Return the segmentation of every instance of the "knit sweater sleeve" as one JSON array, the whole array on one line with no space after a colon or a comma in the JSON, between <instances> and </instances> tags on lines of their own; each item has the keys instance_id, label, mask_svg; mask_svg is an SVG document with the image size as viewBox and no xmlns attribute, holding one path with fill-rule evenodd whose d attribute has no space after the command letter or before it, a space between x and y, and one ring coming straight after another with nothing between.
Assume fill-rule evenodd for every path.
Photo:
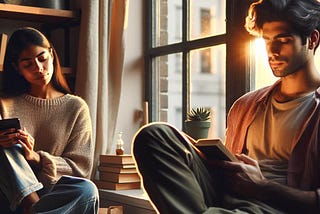
<instances>
[{"instance_id":1,"label":"knit sweater sleeve","mask_svg":"<svg viewBox=\"0 0 320 214\"><path fill-rule=\"evenodd\" d=\"M72 123L71 133L68 139L64 149L61 155L57 156L45 151L37 151L40 156L41 162L41 168L38 173L38 177L41 182L46 186L50 186L56 183L59 178L63 175L69 175L83 177L88 178L90 177L93 164L93 157L94 147L92 141L92 136L91 121L90 117L89 110L86 104L83 104L80 109Z\"/></svg>"}]
</instances>

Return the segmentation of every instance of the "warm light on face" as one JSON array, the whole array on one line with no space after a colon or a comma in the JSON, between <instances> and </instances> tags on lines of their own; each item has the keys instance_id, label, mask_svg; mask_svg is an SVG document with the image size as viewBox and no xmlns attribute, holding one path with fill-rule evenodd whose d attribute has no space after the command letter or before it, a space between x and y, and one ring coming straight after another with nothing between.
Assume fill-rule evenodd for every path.
<instances>
[{"instance_id":1,"label":"warm light on face","mask_svg":"<svg viewBox=\"0 0 320 214\"><path fill-rule=\"evenodd\" d=\"M45 86L49 84L54 71L53 62L53 56L49 49L39 46L34 45L27 48L21 52L18 62L18 66L19 72L31 85L40 86Z\"/></svg>"},{"instance_id":2,"label":"warm light on face","mask_svg":"<svg viewBox=\"0 0 320 214\"><path fill-rule=\"evenodd\" d=\"M255 53L252 54L254 54L256 58L260 58L267 62L267 54L266 50L265 41L261 38L256 38L254 41Z\"/></svg>"},{"instance_id":3,"label":"warm light on face","mask_svg":"<svg viewBox=\"0 0 320 214\"><path fill-rule=\"evenodd\" d=\"M265 41L261 38L256 38L252 43L251 52L251 56L254 61L255 66L253 68L255 72L255 80L254 89L256 89L269 85L273 84L278 78L275 77L272 72L268 62L268 58L266 50Z\"/></svg>"}]
</instances>

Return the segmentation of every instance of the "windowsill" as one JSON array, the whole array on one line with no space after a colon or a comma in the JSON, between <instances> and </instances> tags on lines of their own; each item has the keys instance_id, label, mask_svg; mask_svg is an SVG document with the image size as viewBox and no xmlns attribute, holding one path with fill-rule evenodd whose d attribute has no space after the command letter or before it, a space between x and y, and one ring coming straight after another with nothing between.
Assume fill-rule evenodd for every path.
<instances>
[{"instance_id":1,"label":"windowsill","mask_svg":"<svg viewBox=\"0 0 320 214\"><path fill-rule=\"evenodd\" d=\"M115 190L99 189L100 199L100 207L105 207L114 206L118 205L123 206L124 212L125 213L151 213L156 213L154 209L151 204L147 194L141 189L123 190Z\"/></svg>"}]
</instances>

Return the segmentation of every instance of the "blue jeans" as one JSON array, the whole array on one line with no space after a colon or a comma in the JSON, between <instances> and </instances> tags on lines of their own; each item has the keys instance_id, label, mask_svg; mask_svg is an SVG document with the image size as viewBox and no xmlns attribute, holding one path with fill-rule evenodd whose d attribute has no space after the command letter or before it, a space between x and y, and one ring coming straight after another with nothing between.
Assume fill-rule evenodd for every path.
<instances>
[{"instance_id":1,"label":"blue jeans","mask_svg":"<svg viewBox=\"0 0 320 214\"><path fill-rule=\"evenodd\" d=\"M43 191L43 186L37 179L33 171L23 156L23 151L20 145L17 145L10 148L0 149L0 213L17 214L22 212L20 205L21 201L29 194L36 191ZM55 213L64 214L90 214L98 212L99 200L98 191L94 183L87 179L70 176L62 176L50 191L40 194L40 200L33 206L35 213L42 213L51 214Z\"/></svg>"}]
</instances>

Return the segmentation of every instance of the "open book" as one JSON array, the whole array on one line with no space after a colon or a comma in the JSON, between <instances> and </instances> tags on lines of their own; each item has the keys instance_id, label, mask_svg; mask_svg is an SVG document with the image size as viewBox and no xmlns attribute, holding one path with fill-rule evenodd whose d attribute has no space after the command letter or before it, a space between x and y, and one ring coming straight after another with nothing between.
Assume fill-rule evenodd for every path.
<instances>
[{"instance_id":1,"label":"open book","mask_svg":"<svg viewBox=\"0 0 320 214\"><path fill-rule=\"evenodd\" d=\"M218 160L233 161L237 162L238 160L224 145L221 140L222 139L200 139L196 142L195 146L207 160Z\"/></svg>"}]
</instances>

